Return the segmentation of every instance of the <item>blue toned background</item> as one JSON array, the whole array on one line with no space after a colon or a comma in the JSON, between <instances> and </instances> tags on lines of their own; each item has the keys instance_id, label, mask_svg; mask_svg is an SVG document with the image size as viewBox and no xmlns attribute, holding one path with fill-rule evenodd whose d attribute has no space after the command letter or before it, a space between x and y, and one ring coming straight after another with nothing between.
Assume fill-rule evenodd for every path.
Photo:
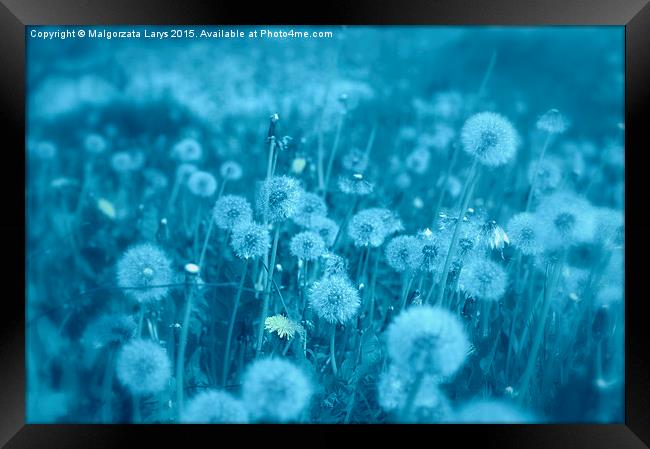
<instances>
[{"instance_id":1,"label":"blue toned background","mask_svg":"<svg viewBox=\"0 0 650 449\"><path fill-rule=\"evenodd\" d=\"M311 423L470 422L623 422L624 80L624 29L620 27L36 27L36 31L78 30L140 31L141 38L38 38L27 28L26 253L27 422L72 422L307 422ZM287 38L248 37L261 30L333 33L331 37ZM244 38L199 38L201 30L242 30ZM144 32L169 32L166 39L144 38Z\"/></svg>"}]
</instances>

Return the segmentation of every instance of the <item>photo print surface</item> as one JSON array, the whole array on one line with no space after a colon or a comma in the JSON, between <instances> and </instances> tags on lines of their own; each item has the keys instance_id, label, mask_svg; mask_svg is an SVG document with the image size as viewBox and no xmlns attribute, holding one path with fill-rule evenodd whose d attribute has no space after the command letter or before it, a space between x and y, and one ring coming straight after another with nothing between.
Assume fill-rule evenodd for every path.
<instances>
[{"instance_id":1,"label":"photo print surface","mask_svg":"<svg viewBox=\"0 0 650 449\"><path fill-rule=\"evenodd\" d=\"M123 27L27 27L26 240L26 398L28 423L594 423L624 422L624 27L200 27L151 26Z\"/></svg>"}]
</instances>

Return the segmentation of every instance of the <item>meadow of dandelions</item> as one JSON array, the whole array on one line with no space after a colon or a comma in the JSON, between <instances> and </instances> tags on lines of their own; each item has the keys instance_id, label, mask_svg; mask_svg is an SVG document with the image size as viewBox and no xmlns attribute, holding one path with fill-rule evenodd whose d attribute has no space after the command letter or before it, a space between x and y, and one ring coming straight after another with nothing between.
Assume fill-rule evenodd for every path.
<instances>
[{"instance_id":1,"label":"meadow of dandelions","mask_svg":"<svg viewBox=\"0 0 650 449\"><path fill-rule=\"evenodd\" d=\"M624 252L624 166L622 100L622 31L616 28L501 29L336 27L330 40L190 41L29 41L26 211L27 419L30 423L72 422L195 423L490 423L623 422Z\"/></svg>"}]
</instances>

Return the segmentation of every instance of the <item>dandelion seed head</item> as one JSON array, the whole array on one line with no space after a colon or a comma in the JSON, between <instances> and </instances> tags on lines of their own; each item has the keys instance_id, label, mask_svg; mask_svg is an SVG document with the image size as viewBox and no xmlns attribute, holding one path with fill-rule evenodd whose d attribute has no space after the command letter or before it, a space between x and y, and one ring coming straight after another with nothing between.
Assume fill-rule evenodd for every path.
<instances>
[{"instance_id":1,"label":"dandelion seed head","mask_svg":"<svg viewBox=\"0 0 650 449\"><path fill-rule=\"evenodd\" d=\"M367 168L369 160L365 152L357 148L353 148L347 153L343 156L342 160L342 164L344 168L348 170L353 172L358 173L364 172Z\"/></svg>"},{"instance_id":2,"label":"dandelion seed head","mask_svg":"<svg viewBox=\"0 0 650 449\"><path fill-rule=\"evenodd\" d=\"M238 162L230 160L225 162L221 164L219 172L221 177L226 180L231 181L235 181L240 180L243 174L243 170L241 166Z\"/></svg>"},{"instance_id":3,"label":"dandelion seed head","mask_svg":"<svg viewBox=\"0 0 650 449\"><path fill-rule=\"evenodd\" d=\"M439 387L438 379L428 375L423 378L414 402L411 414L413 423L433 423L448 422L453 412L449 401ZM392 364L388 369L380 375L377 387L379 405L387 412L399 412L406 404L409 392L414 385L414 377L409 371L401 369Z\"/></svg>"},{"instance_id":4,"label":"dandelion seed head","mask_svg":"<svg viewBox=\"0 0 650 449\"><path fill-rule=\"evenodd\" d=\"M187 163L181 163L183 164L179 164L176 170L176 178L180 180L183 180L187 178L193 173L199 170L198 169L195 164Z\"/></svg>"},{"instance_id":5,"label":"dandelion seed head","mask_svg":"<svg viewBox=\"0 0 650 449\"><path fill-rule=\"evenodd\" d=\"M321 216L317 216L312 219L309 228L309 230L313 231L319 234L325 243L327 247L331 247L335 242L337 236L339 232L339 225L333 220L329 218Z\"/></svg>"},{"instance_id":6,"label":"dandelion seed head","mask_svg":"<svg viewBox=\"0 0 650 449\"><path fill-rule=\"evenodd\" d=\"M292 255L300 259L308 261L314 260L321 256L325 251L325 243L318 233L310 231L303 231L293 236L290 243L290 251Z\"/></svg>"},{"instance_id":7,"label":"dandelion seed head","mask_svg":"<svg viewBox=\"0 0 650 449\"><path fill-rule=\"evenodd\" d=\"M171 260L161 248L153 244L147 243L141 243L130 248L122 255L117 264L117 277L118 287L125 288L124 294L139 302L146 302L160 300L166 297L169 292L169 287L147 287L151 286L166 285L172 283L174 279Z\"/></svg>"},{"instance_id":8,"label":"dandelion seed head","mask_svg":"<svg viewBox=\"0 0 650 449\"><path fill-rule=\"evenodd\" d=\"M371 208L360 211L353 216L348 226L348 234L353 239L355 246L361 247L370 246L377 247L382 245L386 237L396 232L403 230L403 224L397 215L388 209L378 208Z\"/></svg>"},{"instance_id":9,"label":"dandelion seed head","mask_svg":"<svg viewBox=\"0 0 650 449\"><path fill-rule=\"evenodd\" d=\"M303 192L297 179L287 176L274 176L264 181L260 190L260 194L258 200L259 208L264 216L271 222L280 222L292 217L298 209Z\"/></svg>"},{"instance_id":10,"label":"dandelion seed head","mask_svg":"<svg viewBox=\"0 0 650 449\"><path fill-rule=\"evenodd\" d=\"M445 255L444 250L444 246L441 240L427 228L424 232L419 235L416 257L416 265L419 270L426 272L435 272L439 269Z\"/></svg>"},{"instance_id":11,"label":"dandelion seed head","mask_svg":"<svg viewBox=\"0 0 650 449\"><path fill-rule=\"evenodd\" d=\"M540 238L539 221L535 215L531 213L524 212L514 215L507 224L507 230L511 243L525 255L537 255L544 249Z\"/></svg>"},{"instance_id":12,"label":"dandelion seed head","mask_svg":"<svg viewBox=\"0 0 650 449\"><path fill-rule=\"evenodd\" d=\"M144 155L140 152L133 152L133 153L122 151L114 154L111 158L111 168L118 173L127 173L139 170L143 166L144 162Z\"/></svg>"},{"instance_id":13,"label":"dandelion seed head","mask_svg":"<svg viewBox=\"0 0 650 449\"><path fill-rule=\"evenodd\" d=\"M244 197L236 195L224 195L216 201L213 210L213 216L214 222L220 229L231 230L235 227L252 221L253 213L251 206Z\"/></svg>"},{"instance_id":14,"label":"dandelion seed head","mask_svg":"<svg viewBox=\"0 0 650 449\"><path fill-rule=\"evenodd\" d=\"M541 130L545 131L551 134L560 134L565 132L569 126L569 122L567 118L556 109L550 109L539 117L536 123L536 127Z\"/></svg>"},{"instance_id":15,"label":"dandelion seed head","mask_svg":"<svg viewBox=\"0 0 650 449\"><path fill-rule=\"evenodd\" d=\"M28 149L32 155L39 159L45 160L49 160L54 158L57 154L58 150L57 146L53 143L48 141L38 141L40 142L30 143Z\"/></svg>"},{"instance_id":16,"label":"dandelion seed head","mask_svg":"<svg viewBox=\"0 0 650 449\"><path fill-rule=\"evenodd\" d=\"M445 309L423 305L416 307L411 307L400 313L389 326L386 332L388 354L395 365L407 371L424 373L429 375L446 377L451 376L459 369L466 359L469 348L469 342L462 324L456 316Z\"/></svg>"},{"instance_id":17,"label":"dandelion seed head","mask_svg":"<svg viewBox=\"0 0 650 449\"><path fill-rule=\"evenodd\" d=\"M166 351L159 345L151 341L139 339L135 339L125 344L118 353L116 361L116 372L118 380L135 395L152 394L160 392L167 386L171 375L171 366Z\"/></svg>"},{"instance_id":18,"label":"dandelion seed head","mask_svg":"<svg viewBox=\"0 0 650 449\"><path fill-rule=\"evenodd\" d=\"M270 238L268 230L265 226L253 222L249 222L235 226L232 230L231 245L238 258L245 259L250 259L264 256L266 253L270 244Z\"/></svg>"},{"instance_id":19,"label":"dandelion seed head","mask_svg":"<svg viewBox=\"0 0 650 449\"><path fill-rule=\"evenodd\" d=\"M540 228L544 233L543 242L547 251L591 241L594 236L596 224L592 207L587 200L570 191L559 191L543 198L536 210L536 215L540 221Z\"/></svg>"},{"instance_id":20,"label":"dandelion seed head","mask_svg":"<svg viewBox=\"0 0 650 449\"><path fill-rule=\"evenodd\" d=\"M414 269L418 266L418 262L421 255L421 242L417 237L408 235L394 237L387 245L385 251L386 258L390 266L397 272L401 272Z\"/></svg>"},{"instance_id":21,"label":"dandelion seed head","mask_svg":"<svg viewBox=\"0 0 650 449\"><path fill-rule=\"evenodd\" d=\"M215 192L217 188L217 182L215 177L207 172L198 170L191 173L187 182L187 186L191 193L202 198L207 198L212 196Z\"/></svg>"},{"instance_id":22,"label":"dandelion seed head","mask_svg":"<svg viewBox=\"0 0 650 449\"><path fill-rule=\"evenodd\" d=\"M291 218L297 224L301 226L310 227L315 219L326 216L327 214L327 206L321 197L311 192L304 192L301 196L295 212Z\"/></svg>"},{"instance_id":23,"label":"dandelion seed head","mask_svg":"<svg viewBox=\"0 0 650 449\"><path fill-rule=\"evenodd\" d=\"M460 423L477 424L512 424L533 423L540 422L532 414L522 409L515 405L502 400L489 399L481 400L474 400L462 406L455 414L455 421Z\"/></svg>"},{"instance_id":24,"label":"dandelion seed head","mask_svg":"<svg viewBox=\"0 0 650 449\"><path fill-rule=\"evenodd\" d=\"M101 316L89 324L83 334L83 343L91 349L99 349L122 344L133 338L136 333L136 323L132 316L114 313Z\"/></svg>"},{"instance_id":25,"label":"dandelion seed head","mask_svg":"<svg viewBox=\"0 0 650 449\"><path fill-rule=\"evenodd\" d=\"M182 162L194 162L198 161L202 158L203 152L201 144L196 140L192 138L184 138L176 143L173 147L171 153L173 158L178 160Z\"/></svg>"},{"instance_id":26,"label":"dandelion seed head","mask_svg":"<svg viewBox=\"0 0 650 449\"><path fill-rule=\"evenodd\" d=\"M343 275L347 277L347 259L339 255L329 252L323 255L324 267L324 273L326 277L330 276Z\"/></svg>"},{"instance_id":27,"label":"dandelion seed head","mask_svg":"<svg viewBox=\"0 0 650 449\"><path fill-rule=\"evenodd\" d=\"M181 415L181 423L205 424L244 424L248 423L248 412L242 401L235 398L227 392L215 390L208 390L200 393L193 397L187 404Z\"/></svg>"},{"instance_id":28,"label":"dandelion seed head","mask_svg":"<svg viewBox=\"0 0 650 449\"><path fill-rule=\"evenodd\" d=\"M481 112L470 117L463 126L461 133L461 140L464 150L469 154L477 158L481 164L492 167L500 166L510 161L515 156L519 142L519 138L516 131L509 120L499 114L491 112Z\"/></svg>"},{"instance_id":29,"label":"dandelion seed head","mask_svg":"<svg viewBox=\"0 0 650 449\"><path fill-rule=\"evenodd\" d=\"M624 243L624 214L622 210L617 210L609 208L595 208L594 210L596 225L596 229L594 237L595 242L605 247L622 247Z\"/></svg>"},{"instance_id":30,"label":"dandelion seed head","mask_svg":"<svg viewBox=\"0 0 650 449\"><path fill-rule=\"evenodd\" d=\"M424 174L428 170L431 157L430 151L424 147L417 147L406 157L405 164L406 168L412 172L418 174Z\"/></svg>"},{"instance_id":31,"label":"dandelion seed head","mask_svg":"<svg viewBox=\"0 0 650 449\"><path fill-rule=\"evenodd\" d=\"M509 238L505 231L500 227L496 221L491 219L485 221L480 225L479 232L479 241L486 247L492 250L496 249L501 251L504 247L504 246L510 243Z\"/></svg>"},{"instance_id":32,"label":"dandelion seed head","mask_svg":"<svg viewBox=\"0 0 650 449\"><path fill-rule=\"evenodd\" d=\"M309 406L313 393L313 387L311 381L302 370L292 363L284 359L274 358L267 358L255 361L249 366L243 376L242 397L252 419L259 422L286 422L297 420L302 412Z\"/></svg>"},{"instance_id":33,"label":"dandelion seed head","mask_svg":"<svg viewBox=\"0 0 650 449\"><path fill-rule=\"evenodd\" d=\"M558 188L562 180L562 163L556 158L552 157L548 157L540 161L534 161L530 164L527 175L530 183L535 182L534 193L537 196L550 194ZM535 172L537 172L537 175L535 179Z\"/></svg>"},{"instance_id":34,"label":"dandelion seed head","mask_svg":"<svg viewBox=\"0 0 650 449\"><path fill-rule=\"evenodd\" d=\"M358 291L346 276L342 275L333 275L324 278L313 284L309 292L309 302L312 308L318 316L328 322L333 323L339 322L343 324L348 322L357 315L360 305L360 299Z\"/></svg>"},{"instance_id":35,"label":"dandelion seed head","mask_svg":"<svg viewBox=\"0 0 650 449\"><path fill-rule=\"evenodd\" d=\"M90 133L85 136L83 144L84 148L88 153L96 155L104 153L106 150L108 145L106 139L102 135L94 133Z\"/></svg>"},{"instance_id":36,"label":"dandelion seed head","mask_svg":"<svg viewBox=\"0 0 650 449\"><path fill-rule=\"evenodd\" d=\"M365 196L371 194L374 188L374 185L365 179L362 174L358 173L351 175L343 175L338 178L337 186L342 193L354 196Z\"/></svg>"},{"instance_id":37,"label":"dandelion seed head","mask_svg":"<svg viewBox=\"0 0 650 449\"><path fill-rule=\"evenodd\" d=\"M467 295L481 300L496 301L500 299L505 293L508 280L506 271L501 265L493 261L483 257L474 257L465 263L460 273L459 282L460 287Z\"/></svg>"}]
</instances>

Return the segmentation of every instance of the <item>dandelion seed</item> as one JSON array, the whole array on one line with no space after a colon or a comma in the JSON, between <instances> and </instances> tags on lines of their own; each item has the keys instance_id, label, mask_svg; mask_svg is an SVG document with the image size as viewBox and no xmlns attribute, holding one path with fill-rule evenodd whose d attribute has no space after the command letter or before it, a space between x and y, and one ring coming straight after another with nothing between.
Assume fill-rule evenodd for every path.
<instances>
[{"instance_id":1,"label":"dandelion seed","mask_svg":"<svg viewBox=\"0 0 650 449\"><path fill-rule=\"evenodd\" d=\"M232 231L231 245L238 258L245 259L250 259L264 256L270 245L270 236L267 228L262 225L253 222L249 222L234 227Z\"/></svg>"},{"instance_id":2,"label":"dandelion seed","mask_svg":"<svg viewBox=\"0 0 650 449\"><path fill-rule=\"evenodd\" d=\"M481 112L470 117L463 126L461 133L461 140L464 150L469 154L477 158L483 165L494 167L502 165L510 161L515 156L519 142L519 138L514 128L509 120L499 114L491 112Z\"/></svg>"},{"instance_id":3,"label":"dandelion seed","mask_svg":"<svg viewBox=\"0 0 650 449\"><path fill-rule=\"evenodd\" d=\"M187 186L191 193L202 198L207 198L212 196L215 192L217 188L217 182L214 176L207 172L198 170L191 173L187 182Z\"/></svg>"},{"instance_id":4,"label":"dandelion seed","mask_svg":"<svg viewBox=\"0 0 650 449\"><path fill-rule=\"evenodd\" d=\"M119 287L124 288L125 295L139 302L146 302L160 300L166 297L169 292L169 287L163 286L173 282L172 262L164 251L157 246L149 243L144 243L132 247L127 250L117 263L117 281Z\"/></svg>"},{"instance_id":5,"label":"dandelion seed","mask_svg":"<svg viewBox=\"0 0 650 449\"><path fill-rule=\"evenodd\" d=\"M502 250L506 244L510 244L508 236L504 230L497 224L495 220L486 220L480 228L479 239L487 248L493 249Z\"/></svg>"},{"instance_id":6,"label":"dandelion seed","mask_svg":"<svg viewBox=\"0 0 650 449\"><path fill-rule=\"evenodd\" d=\"M248 412L242 402L231 395L223 391L213 390L208 390L200 393L190 400L185 409L181 415L181 422L185 423L204 424L244 424L248 423Z\"/></svg>"},{"instance_id":7,"label":"dandelion seed","mask_svg":"<svg viewBox=\"0 0 650 449\"><path fill-rule=\"evenodd\" d=\"M276 358L268 358L255 361L247 369L243 376L242 397L252 419L259 422L286 422L297 420L302 412L309 406L313 393L313 389L310 379L296 366L287 360Z\"/></svg>"},{"instance_id":8,"label":"dandelion seed","mask_svg":"<svg viewBox=\"0 0 650 449\"><path fill-rule=\"evenodd\" d=\"M286 176L274 176L265 181L262 185L258 199L259 208L263 215L271 222L280 222L292 217L298 209L303 192L298 180L294 178Z\"/></svg>"},{"instance_id":9,"label":"dandelion seed","mask_svg":"<svg viewBox=\"0 0 650 449\"><path fill-rule=\"evenodd\" d=\"M324 278L313 284L309 292L309 303L319 317L330 323L334 323L339 322L343 324L347 323L358 313L360 305L360 299L359 294L347 277L343 275L333 275Z\"/></svg>"},{"instance_id":10,"label":"dandelion seed","mask_svg":"<svg viewBox=\"0 0 650 449\"><path fill-rule=\"evenodd\" d=\"M220 176L224 179L230 181L236 181L242 178L243 172L241 165L235 161L226 161L220 165Z\"/></svg>"},{"instance_id":11,"label":"dandelion seed","mask_svg":"<svg viewBox=\"0 0 650 449\"><path fill-rule=\"evenodd\" d=\"M539 221L534 214L525 212L517 214L511 218L507 225L508 233L511 243L525 255L537 255L544 249L540 239Z\"/></svg>"},{"instance_id":12,"label":"dandelion seed","mask_svg":"<svg viewBox=\"0 0 650 449\"><path fill-rule=\"evenodd\" d=\"M172 158L176 159L182 162L195 162L201 160L203 154L203 150L201 144L196 140L192 138L184 138L175 144L172 149Z\"/></svg>"},{"instance_id":13,"label":"dandelion seed","mask_svg":"<svg viewBox=\"0 0 650 449\"><path fill-rule=\"evenodd\" d=\"M435 272L440 268L440 264L444 262L443 255L443 245L439 239L427 228L424 232L421 233L418 239L419 243L416 259L416 265L418 269L424 272Z\"/></svg>"},{"instance_id":14,"label":"dandelion seed","mask_svg":"<svg viewBox=\"0 0 650 449\"><path fill-rule=\"evenodd\" d=\"M507 274L503 267L497 263L482 257L474 257L465 263L460 273L459 282L460 288L465 291L467 295L479 299L491 301L495 301L499 299L504 295L507 285Z\"/></svg>"},{"instance_id":15,"label":"dandelion seed","mask_svg":"<svg viewBox=\"0 0 650 449\"><path fill-rule=\"evenodd\" d=\"M171 367L169 359L164 349L152 341L137 339L126 343L119 351L116 362L117 379L135 395L154 394L164 390L168 384L171 374Z\"/></svg>"},{"instance_id":16,"label":"dandelion seed","mask_svg":"<svg viewBox=\"0 0 650 449\"><path fill-rule=\"evenodd\" d=\"M215 225L224 230L230 230L239 225L252 221L253 214L251 206L244 197L236 195L224 195L216 201L213 210L213 217Z\"/></svg>"},{"instance_id":17,"label":"dandelion seed","mask_svg":"<svg viewBox=\"0 0 650 449\"><path fill-rule=\"evenodd\" d=\"M389 326L386 332L388 354L395 365L399 368L407 371L445 377L452 376L466 360L469 343L462 324L455 315L444 309L423 305L419 307L407 309L400 313Z\"/></svg>"},{"instance_id":18,"label":"dandelion seed","mask_svg":"<svg viewBox=\"0 0 650 449\"><path fill-rule=\"evenodd\" d=\"M313 221L327 215L327 206L321 197L313 193L306 192L301 195L295 212L291 218L298 225L307 227L311 227Z\"/></svg>"}]
</instances>

